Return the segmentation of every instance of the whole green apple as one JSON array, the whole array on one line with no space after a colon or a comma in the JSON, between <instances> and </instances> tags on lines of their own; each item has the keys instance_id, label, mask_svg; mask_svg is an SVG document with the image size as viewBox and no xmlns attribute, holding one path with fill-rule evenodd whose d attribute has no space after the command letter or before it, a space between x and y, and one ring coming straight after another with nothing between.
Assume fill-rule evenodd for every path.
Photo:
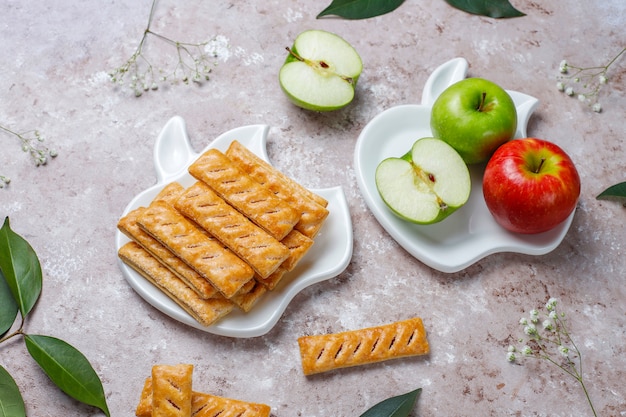
<instances>
[{"instance_id":1,"label":"whole green apple","mask_svg":"<svg viewBox=\"0 0 626 417\"><path fill-rule=\"evenodd\" d=\"M362 70L362 61L355 49L344 39L333 33L321 30L307 30L297 36L292 47L287 49L288 54L279 74L279 80L281 88L291 101L298 106L307 109L317 111L332 111L346 106L353 100L355 93L355 87Z\"/></svg>"},{"instance_id":2,"label":"whole green apple","mask_svg":"<svg viewBox=\"0 0 626 417\"><path fill-rule=\"evenodd\" d=\"M509 94L502 88L493 82L480 78L467 78L453 84L442 92L433 104L430 122L432 132L434 136L446 142L456 149L467 164L486 162L497 148L514 137L517 127L517 113L515 105Z\"/></svg>"},{"instance_id":3,"label":"whole green apple","mask_svg":"<svg viewBox=\"0 0 626 417\"><path fill-rule=\"evenodd\" d=\"M556 144L538 138L525 138L510 141L498 148L487 164L483 178L483 195L488 208L497 223L509 231L526 234L533 234L547 231L555 227L566 219L575 208L580 194L581 185L577 169L569 156Z\"/></svg>"}]
</instances>

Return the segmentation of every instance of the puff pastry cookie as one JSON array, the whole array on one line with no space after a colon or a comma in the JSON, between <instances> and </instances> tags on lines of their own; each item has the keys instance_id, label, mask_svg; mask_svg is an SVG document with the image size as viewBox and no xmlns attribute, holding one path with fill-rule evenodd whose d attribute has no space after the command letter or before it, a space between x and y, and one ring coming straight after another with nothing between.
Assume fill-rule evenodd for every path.
<instances>
[{"instance_id":1,"label":"puff pastry cookie","mask_svg":"<svg viewBox=\"0 0 626 417\"><path fill-rule=\"evenodd\" d=\"M131 241L120 248L118 252L120 259L158 288L166 295L180 306L197 321L204 326L209 326L232 311L234 307L232 302L226 299L218 292L213 298L203 299L188 286L138 244Z\"/></svg>"},{"instance_id":2,"label":"puff pastry cookie","mask_svg":"<svg viewBox=\"0 0 626 417\"><path fill-rule=\"evenodd\" d=\"M181 214L171 206L162 202L155 202L149 206L138 220L138 224L147 232L205 278L228 299L236 294L245 283L252 279L254 272L250 266L234 254L215 241L210 239Z\"/></svg>"},{"instance_id":3,"label":"puff pastry cookie","mask_svg":"<svg viewBox=\"0 0 626 417\"><path fill-rule=\"evenodd\" d=\"M277 269L290 254L289 249L219 197L210 187L201 182L197 182L185 191L175 204L176 209L198 224L250 265L261 277L267 277Z\"/></svg>"},{"instance_id":4,"label":"puff pastry cookie","mask_svg":"<svg viewBox=\"0 0 626 417\"><path fill-rule=\"evenodd\" d=\"M237 141L233 141L226 152L226 156L233 161L244 171L256 181L268 188L277 196L287 202L300 212L301 217L294 228L312 239L318 232L329 213L327 208L328 202L322 197L307 189L260 158Z\"/></svg>"},{"instance_id":5,"label":"puff pastry cookie","mask_svg":"<svg viewBox=\"0 0 626 417\"><path fill-rule=\"evenodd\" d=\"M331 334L308 336L298 338L301 356L303 373L307 375L348 367L373 363L395 358L428 354L429 347L421 317L410 319L380 326Z\"/></svg>"},{"instance_id":6,"label":"puff pastry cookie","mask_svg":"<svg viewBox=\"0 0 626 417\"><path fill-rule=\"evenodd\" d=\"M192 176L208 185L222 198L279 241L290 232L299 220L300 214L285 201L277 197L269 190L251 178L234 164L229 158L217 149L210 149L203 154L189 167L188 171Z\"/></svg>"},{"instance_id":7,"label":"puff pastry cookie","mask_svg":"<svg viewBox=\"0 0 626 417\"><path fill-rule=\"evenodd\" d=\"M242 401L230 398L222 397L200 392L191 391L191 404L189 417L270 417L271 408L265 404ZM153 391L153 377L148 377L145 381L135 413L136 417L152 417L154 397L157 393Z\"/></svg>"},{"instance_id":8,"label":"puff pastry cookie","mask_svg":"<svg viewBox=\"0 0 626 417\"><path fill-rule=\"evenodd\" d=\"M188 417L191 415L192 393L192 381L193 365L185 364L177 365L155 365L152 369L152 417Z\"/></svg>"}]
</instances>

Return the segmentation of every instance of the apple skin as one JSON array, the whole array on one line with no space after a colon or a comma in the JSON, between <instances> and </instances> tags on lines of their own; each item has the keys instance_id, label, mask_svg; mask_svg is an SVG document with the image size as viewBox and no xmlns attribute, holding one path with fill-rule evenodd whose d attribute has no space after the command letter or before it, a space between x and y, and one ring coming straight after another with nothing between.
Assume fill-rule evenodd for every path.
<instances>
[{"instance_id":1,"label":"apple skin","mask_svg":"<svg viewBox=\"0 0 626 417\"><path fill-rule=\"evenodd\" d=\"M498 148L488 162L483 177L483 195L488 208L497 223L508 231L524 234L533 234L545 232L555 227L567 218L575 208L580 194L581 187L579 174L572 160L559 146L546 140L535 138L524 138L510 141Z\"/></svg>"},{"instance_id":2,"label":"apple skin","mask_svg":"<svg viewBox=\"0 0 626 417\"><path fill-rule=\"evenodd\" d=\"M509 94L502 88L493 82L480 78L467 78L453 84L443 91L433 103L430 122L433 136L443 140L456 149L467 164L486 162L498 147L513 138L517 129L517 113L515 105Z\"/></svg>"}]
</instances>

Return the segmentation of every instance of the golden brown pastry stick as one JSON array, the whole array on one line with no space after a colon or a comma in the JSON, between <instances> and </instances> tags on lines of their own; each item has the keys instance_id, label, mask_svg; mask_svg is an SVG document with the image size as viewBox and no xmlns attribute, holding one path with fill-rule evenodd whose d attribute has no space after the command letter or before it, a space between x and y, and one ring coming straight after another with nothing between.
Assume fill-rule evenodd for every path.
<instances>
[{"instance_id":1,"label":"golden brown pastry stick","mask_svg":"<svg viewBox=\"0 0 626 417\"><path fill-rule=\"evenodd\" d=\"M256 155L237 141L233 141L226 152L226 156L234 162L253 179L266 187L280 198L286 201L299 212L301 216L294 228L310 238L315 237L329 213L327 208L328 202L322 197L310 191Z\"/></svg>"},{"instance_id":2,"label":"golden brown pastry stick","mask_svg":"<svg viewBox=\"0 0 626 417\"><path fill-rule=\"evenodd\" d=\"M271 408L268 405L249 402L192 391L191 417L270 417ZM152 417L152 378L148 377L145 382L142 391L139 403L136 410L136 417Z\"/></svg>"},{"instance_id":3,"label":"golden brown pastry stick","mask_svg":"<svg viewBox=\"0 0 626 417\"><path fill-rule=\"evenodd\" d=\"M141 392L140 399L135 412L136 417L152 417L152 377L147 377L144 382L144 385Z\"/></svg>"},{"instance_id":4,"label":"golden brown pastry stick","mask_svg":"<svg viewBox=\"0 0 626 417\"><path fill-rule=\"evenodd\" d=\"M152 417L189 417L191 414L192 392L192 381L193 365L187 364L181 364L177 365L155 365L152 369Z\"/></svg>"},{"instance_id":5,"label":"golden brown pastry stick","mask_svg":"<svg viewBox=\"0 0 626 417\"><path fill-rule=\"evenodd\" d=\"M164 188L154 197L153 201L163 201L171 205L173 205L175 202L184 191L184 187L178 182L171 182L164 186Z\"/></svg>"},{"instance_id":6,"label":"golden brown pastry stick","mask_svg":"<svg viewBox=\"0 0 626 417\"><path fill-rule=\"evenodd\" d=\"M130 212L118 221L118 229L128 237L139 244L178 277L182 280L202 298L207 299L215 296L218 292L205 278L199 275L196 271L181 260L168 249L146 232L138 225L137 220L145 210L144 206Z\"/></svg>"},{"instance_id":7,"label":"golden brown pastry stick","mask_svg":"<svg viewBox=\"0 0 626 417\"><path fill-rule=\"evenodd\" d=\"M289 248L290 254L288 258L270 275L264 278L258 275L255 275L255 279L264 285L269 290L273 290L283 278L286 273L292 270L307 252L313 244L313 240L296 230L293 230L280 242Z\"/></svg>"},{"instance_id":8,"label":"golden brown pastry stick","mask_svg":"<svg viewBox=\"0 0 626 417\"><path fill-rule=\"evenodd\" d=\"M192 417L212 417L216 416L223 417L270 417L271 408L268 405L257 403L246 402L229 398L221 397L203 393L194 393L192 397Z\"/></svg>"},{"instance_id":9,"label":"golden brown pastry stick","mask_svg":"<svg viewBox=\"0 0 626 417\"><path fill-rule=\"evenodd\" d=\"M209 326L232 311L234 307L233 303L226 299L219 293L208 299L203 299L167 268L135 242L131 241L120 248L118 252L120 259L149 281L180 306L197 321L204 326Z\"/></svg>"},{"instance_id":10,"label":"golden brown pastry stick","mask_svg":"<svg viewBox=\"0 0 626 417\"><path fill-rule=\"evenodd\" d=\"M281 266L287 271L293 270L297 264L304 256L315 242L310 238L296 230L294 230L287 235L281 242L284 245L289 249L290 255Z\"/></svg>"},{"instance_id":11,"label":"golden brown pastry stick","mask_svg":"<svg viewBox=\"0 0 626 417\"><path fill-rule=\"evenodd\" d=\"M251 279L248 283L244 284L241 290L230 299L235 305L245 312L249 312L252 308L267 291L268 290L255 279Z\"/></svg>"},{"instance_id":12,"label":"golden brown pastry stick","mask_svg":"<svg viewBox=\"0 0 626 417\"><path fill-rule=\"evenodd\" d=\"M403 357L427 354L430 350L421 318L413 318L380 326L349 331L340 333L299 337L298 342L300 349L303 371L306 376L335 369L373 363Z\"/></svg>"},{"instance_id":13,"label":"golden brown pastry stick","mask_svg":"<svg viewBox=\"0 0 626 417\"><path fill-rule=\"evenodd\" d=\"M280 181L287 183L286 187L292 188L291 193L304 195L313 200L324 207L328 206L328 201L321 196L311 191L283 173L245 147L239 142L235 140L231 144L225 153L231 160L235 161L241 165L246 167L245 172L266 172L257 174L259 178L276 176L282 178L278 180L273 179L269 182Z\"/></svg>"},{"instance_id":14,"label":"golden brown pastry stick","mask_svg":"<svg viewBox=\"0 0 626 417\"><path fill-rule=\"evenodd\" d=\"M291 254L288 248L251 221L227 203L208 186L202 182L197 182L186 190L176 202L175 208L187 217L194 221L250 265L261 277L268 277Z\"/></svg>"},{"instance_id":15,"label":"golden brown pastry stick","mask_svg":"<svg viewBox=\"0 0 626 417\"><path fill-rule=\"evenodd\" d=\"M205 278L228 299L237 293L245 283L252 279L254 272L252 268L234 254L215 241L210 239L190 221L168 204L161 202L155 202L149 206L137 220L141 228L152 236Z\"/></svg>"},{"instance_id":16,"label":"golden brown pastry stick","mask_svg":"<svg viewBox=\"0 0 626 417\"><path fill-rule=\"evenodd\" d=\"M300 213L283 200L277 197L269 190L251 178L219 150L215 149L210 149L200 156L189 168L189 172L192 176L208 185L221 197L247 217L279 241L290 232L300 219Z\"/></svg>"}]
</instances>

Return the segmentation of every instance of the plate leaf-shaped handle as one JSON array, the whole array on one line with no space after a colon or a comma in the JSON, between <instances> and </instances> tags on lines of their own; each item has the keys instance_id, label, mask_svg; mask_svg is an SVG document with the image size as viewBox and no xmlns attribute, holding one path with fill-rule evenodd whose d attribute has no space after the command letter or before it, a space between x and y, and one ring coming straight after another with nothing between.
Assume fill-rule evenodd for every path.
<instances>
[{"instance_id":1,"label":"plate leaf-shaped handle","mask_svg":"<svg viewBox=\"0 0 626 417\"><path fill-rule=\"evenodd\" d=\"M173 116L167 123L161 131L156 141L154 149L154 166L156 171L158 183L162 183L174 176L184 169L195 155L190 143L187 133L184 119L178 116Z\"/></svg>"},{"instance_id":2,"label":"plate leaf-shaped handle","mask_svg":"<svg viewBox=\"0 0 626 417\"><path fill-rule=\"evenodd\" d=\"M459 57L446 62L435 69L426 81L422 96L422 105L432 106L437 97L449 86L465 78L468 68L468 63L466 59Z\"/></svg>"}]
</instances>

